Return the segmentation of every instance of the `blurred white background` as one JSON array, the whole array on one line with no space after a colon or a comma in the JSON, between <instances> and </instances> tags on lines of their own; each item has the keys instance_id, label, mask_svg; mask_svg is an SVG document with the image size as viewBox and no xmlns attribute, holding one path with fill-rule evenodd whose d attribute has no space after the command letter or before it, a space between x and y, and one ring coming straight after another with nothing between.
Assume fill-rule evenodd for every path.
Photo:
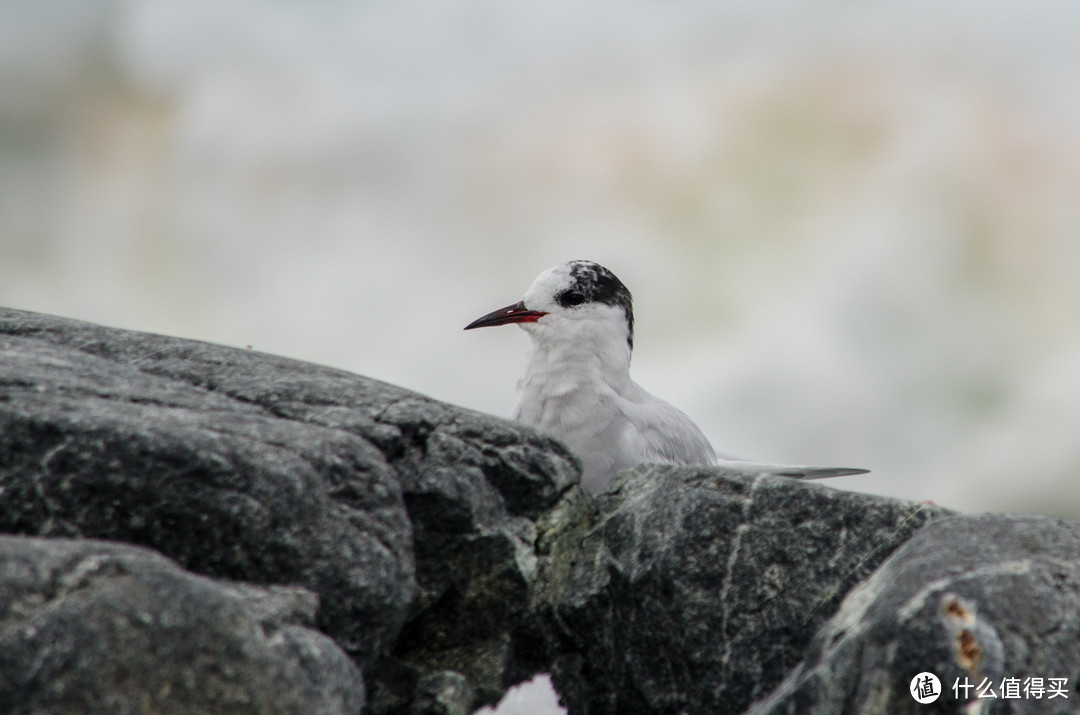
<instances>
[{"instance_id":1,"label":"blurred white background","mask_svg":"<svg viewBox=\"0 0 1080 715\"><path fill-rule=\"evenodd\" d=\"M722 451L761 460L871 467L873 475L833 481L831 486L938 502L951 508L1080 514L1080 88L1080 6L1073 2L713 2L418 0L298 3L279 0L7 0L0 9L0 304L125 327L255 348L348 369L478 410L507 415L528 341L516 328L462 333L472 318L519 299L538 272L564 260L587 257L613 268L637 297L636 379L689 412ZM553 710L519 698L518 713Z\"/></svg>"},{"instance_id":2,"label":"blurred white background","mask_svg":"<svg viewBox=\"0 0 1080 715\"><path fill-rule=\"evenodd\" d=\"M0 12L0 305L253 348L349 369L477 410L507 415L528 340L514 328L463 333L472 318L519 299L538 272L564 260L587 257L613 268L637 297L636 380L689 412L724 452L765 460L871 467L873 475L833 481L831 486L937 502L956 509L1080 513L1080 88L1080 6L1073 2L714 2L418 0L297 3L280 0L6 0Z\"/></svg>"}]
</instances>

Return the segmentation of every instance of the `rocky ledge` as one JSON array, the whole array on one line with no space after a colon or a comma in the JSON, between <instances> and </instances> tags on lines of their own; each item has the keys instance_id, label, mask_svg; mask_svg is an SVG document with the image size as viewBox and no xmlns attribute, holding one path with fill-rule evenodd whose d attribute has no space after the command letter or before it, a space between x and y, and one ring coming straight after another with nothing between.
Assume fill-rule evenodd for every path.
<instances>
[{"instance_id":1,"label":"rocky ledge","mask_svg":"<svg viewBox=\"0 0 1080 715\"><path fill-rule=\"evenodd\" d=\"M596 499L577 488L578 466L562 445L511 422L457 408L368 378L257 352L110 328L0 308L0 712L81 712L361 713L413 715L464 715L538 672L550 672L570 714L775 712L955 712L960 705L951 686L957 679L1068 678L1068 699L996 699L992 712L1074 711L1080 670L1080 526L1041 517L963 516L935 507L839 491L824 485L710 469L648 466L624 473ZM926 670L941 677L943 694L934 705L919 706L908 692L911 678Z\"/></svg>"}]
</instances>

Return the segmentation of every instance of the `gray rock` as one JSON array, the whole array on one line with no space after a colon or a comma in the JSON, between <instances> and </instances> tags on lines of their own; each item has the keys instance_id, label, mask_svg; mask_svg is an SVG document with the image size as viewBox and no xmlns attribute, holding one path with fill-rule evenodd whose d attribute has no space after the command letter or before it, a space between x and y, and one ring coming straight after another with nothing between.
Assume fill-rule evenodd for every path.
<instances>
[{"instance_id":1,"label":"gray rock","mask_svg":"<svg viewBox=\"0 0 1080 715\"><path fill-rule=\"evenodd\" d=\"M825 485L706 469L650 466L624 473L595 500L575 486L579 468L565 448L521 425L463 410L361 376L255 352L109 328L0 308L0 532L80 539L101 538L153 547L203 579L148 551L97 542L0 538L0 712L103 711L356 712L362 701L371 715L461 715L538 672L549 672L573 715L757 712L915 712L907 688L913 669L937 672L948 686L956 676L1077 678L1078 525L1039 518L955 517L940 508L838 491ZM946 698L926 711L954 711L958 704ZM1061 700L1027 705L1053 713ZM1003 701L992 712L1021 712Z\"/></svg>"},{"instance_id":2,"label":"gray rock","mask_svg":"<svg viewBox=\"0 0 1080 715\"><path fill-rule=\"evenodd\" d=\"M409 715L470 715L475 697L472 686L463 675L450 671L445 671L427 676L420 683L409 710Z\"/></svg>"},{"instance_id":3,"label":"gray rock","mask_svg":"<svg viewBox=\"0 0 1080 715\"><path fill-rule=\"evenodd\" d=\"M359 669L329 637L296 623L295 618L312 616L317 597L302 589L260 588L239 584L222 584L185 572L174 563L147 549L90 540L44 539L0 536L0 712L9 713L221 713L359 713L364 703L364 685Z\"/></svg>"},{"instance_id":4,"label":"gray rock","mask_svg":"<svg viewBox=\"0 0 1080 715\"><path fill-rule=\"evenodd\" d=\"M426 675L452 671L465 675L476 695L474 706L496 702L508 686L527 678L547 664L546 642L531 633L533 592L538 578L536 544L542 533L537 523L568 494L577 493L578 465L562 446L520 425L418 398L395 400L378 415L382 424L391 425L402 434L396 448L385 448L401 478L409 514L414 525L418 591L414 609L389 656L369 671L372 712L404 712Z\"/></svg>"},{"instance_id":5,"label":"gray rock","mask_svg":"<svg viewBox=\"0 0 1080 715\"><path fill-rule=\"evenodd\" d=\"M321 595L320 626L363 662L370 661L397 636L414 592L411 530L398 480L378 449L349 431L275 414L272 399L261 392L298 393L288 380L306 378L312 390L293 399L319 401L319 390L331 391L346 375L247 351L119 330L16 311L0 311L0 352L18 372L4 383L0 399L0 531L47 536L103 538L145 545L162 552L197 573L259 583L295 583Z\"/></svg>"},{"instance_id":6,"label":"gray rock","mask_svg":"<svg viewBox=\"0 0 1080 715\"><path fill-rule=\"evenodd\" d=\"M553 552L544 562L548 580L539 607L556 639L553 679L565 703L573 714L704 713L740 712L775 688L799 661L816 630L833 614L847 590L866 577L930 518L948 513L940 508L839 491L825 486L775 477L747 477L715 469L652 465L622 473L610 489L598 496L596 522L568 519L564 528L577 537L552 536Z\"/></svg>"},{"instance_id":7,"label":"gray rock","mask_svg":"<svg viewBox=\"0 0 1080 715\"><path fill-rule=\"evenodd\" d=\"M1048 517L955 516L929 524L891 557L877 572L851 592L838 611L815 636L804 661L770 697L751 709L755 714L856 712L869 714L954 713L976 698L977 690L958 690L968 696L957 700L952 685L966 682L976 686L988 679L997 698L980 701L988 713L1077 712L1080 668L1080 524ZM1068 678L1068 699L1024 696L1023 680L1030 678ZM942 696L933 704L917 704L908 690L913 677L923 672L933 672L941 681ZM1005 699L1001 687L1005 678L1018 679L1019 697Z\"/></svg>"},{"instance_id":8,"label":"gray rock","mask_svg":"<svg viewBox=\"0 0 1080 715\"><path fill-rule=\"evenodd\" d=\"M151 546L198 573L263 584L299 584L321 595L318 624L368 670L370 713L404 712L423 678L448 670L465 675L480 702L491 702L545 659L544 644L527 625L537 572L536 521L573 489L580 471L564 447L515 423L442 404L406 390L337 370L240 349L110 328L44 315L0 308L0 531L38 535L104 538Z\"/></svg>"}]
</instances>

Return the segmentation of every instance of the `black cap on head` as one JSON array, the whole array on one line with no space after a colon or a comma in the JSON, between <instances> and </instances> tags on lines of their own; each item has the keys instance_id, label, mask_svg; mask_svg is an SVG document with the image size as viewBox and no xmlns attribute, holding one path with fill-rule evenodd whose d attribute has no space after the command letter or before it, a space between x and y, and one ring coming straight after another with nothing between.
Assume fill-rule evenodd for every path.
<instances>
[{"instance_id":1,"label":"black cap on head","mask_svg":"<svg viewBox=\"0 0 1080 715\"><path fill-rule=\"evenodd\" d=\"M628 333L628 344L632 350L633 344L634 323L631 293L615 274L606 268L594 262L585 260L578 260L569 262L572 284L556 295L555 300L562 307L569 308L587 303L600 303L623 309L627 321Z\"/></svg>"}]
</instances>

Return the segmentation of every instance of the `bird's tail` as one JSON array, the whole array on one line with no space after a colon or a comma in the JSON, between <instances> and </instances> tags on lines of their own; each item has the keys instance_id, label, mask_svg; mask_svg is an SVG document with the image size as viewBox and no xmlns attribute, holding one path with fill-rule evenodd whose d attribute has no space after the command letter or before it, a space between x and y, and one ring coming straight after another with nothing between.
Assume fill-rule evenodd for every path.
<instances>
[{"instance_id":1,"label":"bird's tail","mask_svg":"<svg viewBox=\"0 0 1080 715\"><path fill-rule=\"evenodd\" d=\"M859 468L819 467L805 466L798 467L782 467L769 473L792 478L811 480L853 475L868 473L870 470Z\"/></svg>"},{"instance_id":2,"label":"bird's tail","mask_svg":"<svg viewBox=\"0 0 1080 715\"><path fill-rule=\"evenodd\" d=\"M741 460L728 460L720 459L717 464L722 467L736 470L747 473L764 474L800 479L812 480L869 473L868 469L856 468L829 467L786 465L767 464Z\"/></svg>"}]
</instances>

